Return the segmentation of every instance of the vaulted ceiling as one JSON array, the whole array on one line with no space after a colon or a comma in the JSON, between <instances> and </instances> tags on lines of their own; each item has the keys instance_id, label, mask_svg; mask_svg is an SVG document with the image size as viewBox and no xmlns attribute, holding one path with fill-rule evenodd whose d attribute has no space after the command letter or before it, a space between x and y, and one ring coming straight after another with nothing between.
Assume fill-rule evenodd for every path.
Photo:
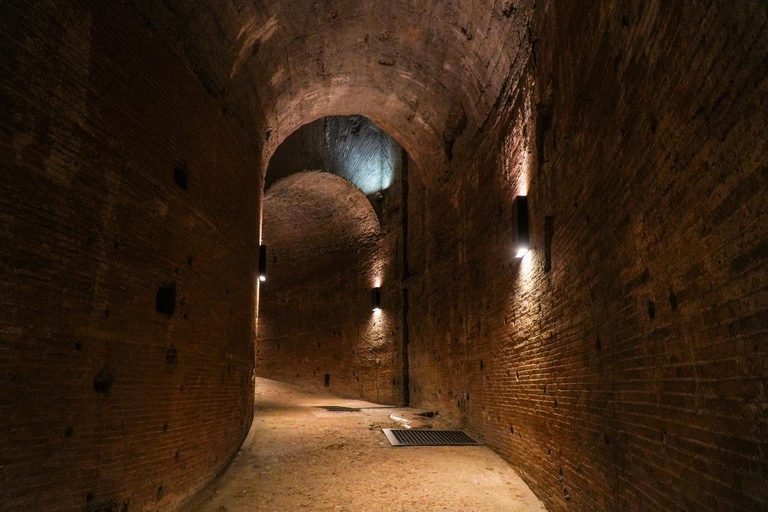
<instances>
[{"instance_id":1,"label":"vaulted ceiling","mask_svg":"<svg viewBox=\"0 0 768 512\"><path fill-rule=\"evenodd\" d=\"M396 138L420 166L437 168L451 159L453 142L463 133L473 133L483 124L503 91L514 89L519 72L525 64L532 37L529 26L534 0L395 0L388 2L352 0L266 0L254 1L132 0L150 27L185 57L209 93L219 98L226 111L251 127L254 139L264 147L263 157L265 166L278 144L299 127L327 115L363 114Z\"/></svg>"},{"instance_id":2,"label":"vaulted ceiling","mask_svg":"<svg viewBox=\"0 0 768 512\"><path fill-rule=\"evenodd\" d=\"M274 153L268 167L266 178L266 189L279 180L297 172L318 170L335 174L344 178L356 186L367 196L385 190L391 185L398 162L401 158L401 149L395 140L363 116L330 116L303 126L291 134Z\"/></svg>"}]
</instances>

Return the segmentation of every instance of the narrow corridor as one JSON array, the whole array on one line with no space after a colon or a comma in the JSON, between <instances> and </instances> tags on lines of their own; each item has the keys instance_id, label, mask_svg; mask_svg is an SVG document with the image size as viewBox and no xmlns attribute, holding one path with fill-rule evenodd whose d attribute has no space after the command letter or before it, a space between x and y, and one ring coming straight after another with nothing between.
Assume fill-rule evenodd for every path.
<instances>
[{"instance_id":1,"label":"narrow corridor","mask_svg":"<svg viewBox=\"0 0 768 512\"><path fill-rule=\"evenodd\" d=\"M420 410L388 407L361 401L340 399L327 393L307 390L292 385L257 378L254 422L248 437L233 463L207 490L193 509L200 512L339 511L485 511L524 512L545 510L536 497L510 466L487 447L391 447L380 428L403 428L391 415L410 420L413 427L453 428L438 418L417 420ZM362 408L360 412L328 412L319 406L336 406Z\"/></svg>"}]
</instances>

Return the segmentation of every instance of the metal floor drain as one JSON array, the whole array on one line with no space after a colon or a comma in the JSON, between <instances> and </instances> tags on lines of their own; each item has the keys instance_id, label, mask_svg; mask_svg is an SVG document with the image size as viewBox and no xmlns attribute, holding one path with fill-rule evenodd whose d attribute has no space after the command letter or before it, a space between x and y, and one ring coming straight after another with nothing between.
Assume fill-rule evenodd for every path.
<instances>
[{"instance_id":1,"label":"metal floor drain","mask_svg":"<svg viewBox=\"0 0 768 512\"><path fill-rule=\"evenodd\" d=\"M410 429L382 429L392 446L476 446L481 444L462 431L446 431L432 430Z\"/></svg>"},{"instance_id":2,"label":"metal floor drain","mask_svg":"<svg viewBox=\"0 0 768 512\"><path fill-rule=\"evenodd\" d=\"M318 406L315 408L321 408L326 410L330 412L359 412L362 410L359 408L348 407L336 406Z\"/></svg>"}]
</instances>

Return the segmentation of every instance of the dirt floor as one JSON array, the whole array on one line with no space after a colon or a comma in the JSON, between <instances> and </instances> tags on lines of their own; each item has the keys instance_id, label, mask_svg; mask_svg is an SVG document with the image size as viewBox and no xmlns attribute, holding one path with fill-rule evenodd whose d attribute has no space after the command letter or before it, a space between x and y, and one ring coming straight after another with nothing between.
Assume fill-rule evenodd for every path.
<instances>
[{"instance_id":1,"label":"dirt floor","mask_svg":"<svg viewBox=\"0 0 768 512\"><path fill-rule=\"evenodd\" d=\"M392 447L380 428L425 428L444 429L454 427L437 417L432 419L416 416L421 410L387 407L360 401L341 399L324 392L310 391L286 384L264 379L256 379L256 409L252 428L240 452L230 467L212 485L192 510L202 512L239 512L344 511L348 512L401 511L546 511L543 506L512 468L487 447ZM319 405L362 408L360 412L328 412Z\"/></svg>"}]
</instances>

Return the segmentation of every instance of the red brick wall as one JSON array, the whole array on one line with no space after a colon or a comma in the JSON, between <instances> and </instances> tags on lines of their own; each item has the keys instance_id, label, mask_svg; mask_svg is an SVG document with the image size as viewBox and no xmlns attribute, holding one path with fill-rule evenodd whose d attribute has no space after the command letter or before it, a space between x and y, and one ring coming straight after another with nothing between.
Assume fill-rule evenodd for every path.
<instances>
[{"instance_id":1,"label":"red brick wall","mask_svg":"<svg viewBox=\"0 0 768 512\"><path fill-rule=\"evenodd\" d=\"M0 396L0 508L4 511L56 510L78 511L169 510L206 484L232 458L249 429L252 413L253 340L260 201L259 155L241 129L224 115L193 73L120 2L9 2L0 4ZM172 285L176 291L173 315L157 313L157 289ZM176 184L175 173L189 175L186 190Z\"/></svg>"},{"instance_id":2,"label":"red brick wall","mask_svg":"<svg viewBox=\"0 0 768 512\"><path fill-rule=\"evenodd\" d=\"M765 141L768 106L768 22L764 2L546 2L539 4L528 34L533 45L522 87L505 90L491 119L475 139L459 139L449 181L439 189L424 189L414 177L411 187L411 314L411 394L415 405L439 408L462 419L516 467L551 510L719 511L768 509L767 351L768 317L768 176ZM533 250L521 263L512 258L510 205L516 194L529 193Z\"/></svg>"},{"instance_id":3,"label":"red brick wall","mask_svg":"<svg viewBox=\"0 0 768 512\"><path fill-rule=\"evenodd\" d=\"M316 388L325 388L325 374L330 376L328 390L337 395L383 403L399 403L403 402L400 269L400 236L399 182L389 189L383 204L381 225L371 204L359 189L342 178L327 173L311 172L291 176L276 183L265 195L263 239L268 247L267 281L261 285L257 355L257 375ZM382 310L376 313L371 311L371 289L378 284L382 287Z\"/></svg>"}]
</instances>

